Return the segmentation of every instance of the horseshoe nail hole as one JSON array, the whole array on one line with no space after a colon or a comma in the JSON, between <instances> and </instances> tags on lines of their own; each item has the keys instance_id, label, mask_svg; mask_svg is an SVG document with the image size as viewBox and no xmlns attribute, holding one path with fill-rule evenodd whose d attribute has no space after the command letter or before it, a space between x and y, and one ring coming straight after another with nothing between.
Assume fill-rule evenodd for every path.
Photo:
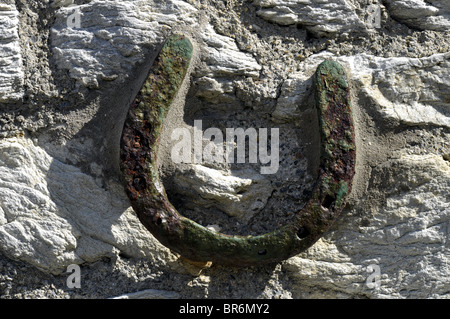
<instances>
[{"instance_id":1,"label":"horseshoe nail hole","mask_svg":"<svg viewBox=\"0 0 450 319\"><path fill-rule=\"evenodd\" d=\"M265 249L260 250L258 251L258 255L263 256L267 254L267 250Z\"/></svg>"},{"instance_id":2,"label":"horseshoe nail hole","mask_svg":"<svg viewBox=\"0 0 450 319\"><path fill-rule=\"evenodd\" d=\"M147 183L144 177L136 177L135 179L134 177L133 184L134 188L138 191L144 190L146 188L147 184Z\"/></svg>"},{"instance_id":3,"label":"horseshoe nail hole","mask_svg":"<svg viewBox=\"0 0 450 319\"><path fill-rule=\"evenodd\" d=\"M299 239L303 239L309 236L310 232L308 228L304 227L300 227L298 231L297 232L297 236Z\"/></svg>"},{"instance_id":4,"label":"horseshoe nail hole","mask_svg":"<svg viewBox=\"0 0 450 319\"><path fill-rule=\"evenodd\" d=\"M325 208L330 209L332 205L334 202L334 197L330 196L331 195L326 195L322 203L322 206Z\"/></svg>"}]
</instances>

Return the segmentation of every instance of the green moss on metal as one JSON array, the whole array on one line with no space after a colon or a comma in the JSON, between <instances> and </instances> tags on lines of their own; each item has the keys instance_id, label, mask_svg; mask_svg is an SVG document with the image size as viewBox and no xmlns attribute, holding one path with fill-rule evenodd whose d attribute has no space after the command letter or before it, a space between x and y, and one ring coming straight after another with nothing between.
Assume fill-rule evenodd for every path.
<instances>
[{"instance_id":1,"label":"green moss on metal","mask_svg":"<svg viewBox=\"0 0 450 319\"><path fill-rule=\"evenodd\" d=\"M125 188L131 203L141 222L160 242L189 259L201 261L211 261L224 264L245 265L281 261L306 249L322 236L336 218L345 203L345 196L350 192L355 158L354 138L347 82L343 68L334 61L326 61L318 67L315 77L316 103L320 121L322 150L319 176L315 190L308 204L297 213L293 222L274 231L260 236L229 236L206 228L180 215L169 201L159 179L156 165L159 136L163 123L171 104L187 73L192 56L193 48L188 38L180 35L174 35L167 40L149 73L148 77L130 108L124 127L121 142L121 168L125 182Z\"/></svg>"}]
</instances>

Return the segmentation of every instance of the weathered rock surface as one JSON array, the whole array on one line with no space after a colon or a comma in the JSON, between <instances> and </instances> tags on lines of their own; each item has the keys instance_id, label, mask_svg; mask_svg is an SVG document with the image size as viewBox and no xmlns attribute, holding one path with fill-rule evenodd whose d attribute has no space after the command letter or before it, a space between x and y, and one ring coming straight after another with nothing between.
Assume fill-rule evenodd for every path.
<instances>
[{"instance_id":1,"label":"weathered rock surface","mask_svg":"<svg viewBox=\"0 0 450 319\"><path fill-rule=\"evenodd\" d=\"M384 117L410 125L424 125L431 124L439 126L450 127L450 104L448 98L450 91L450 53L445 53L423 58L382 58L365 54L360 55L336 57L338 61L347 66L352 80L354 81L357 94L362 95L373 104L373 108ZM302 72L294 73L284 82L278 102L273 114L275 120L282 121L288 119L292 119L301 115L297 106L303 104L310 94L311 78L315 68L323 60L329 58L336 58L330 53L325 52L306 59L300 68Z\"/></svg>"},{"instance_id":2,"label":"weathered rock surface","mask_svg":"<svg viewBox=\"0 0 450 319\"><path fill-rule=\"evenodd\" d=\"M205 208L214 207L224 212L228 215L237 217L239 221L244 222L248 221L253 215L257 213L267 204L267 200L273 191L269 181L257 172L252 170L242 170L238 172L227 172L199 165L193 165L191 169L175 175L176 191L181 194L193 199L188 208L195 210L198 207Z\"/></svg>"},{"instance_id":3,"label":"weathered rock surface","mask_svg":"<svg viewBox=\"0 0 450 319\"><path fill-rule=\"evenodd\" d=\"M56 19L51 33L52 49L58 67L69 71L70 76L83 85L93 88L98 88L100 80L124 82L128 77L133 66L144 60L144 48L150 47L154 49L154 45L162 41L164 28L169 28L176 23L196 24L193 19L196 9L182 1L154 2L144 6L138 1L124 1L120 2L100 1L93 2L77 6L63 6L56 11Z\"/></svg>"},{"instance_id":4,"label":"weathered rock surface","mask_svg":"<svg viewBox=\"0 0 450 319\"><path fill-rule=\"evenodd\" d=\"M180 30L180 25L184 25L188 32L198 28L203 29L201 40L205 42L205 50L201 50L201 59L207 66L199 71L202 76L199 81L211 81L215 78L240 75L257 77L261 68L253 57L240 51L233 39L217 34L210 25L200 23L198 10L184 1L176 0L162 2L122 1L123 2L94 1L85 5L62 7L56 12L56 19L51 36L55 60L59 68L69 70L70 76L85 86L98 89L100 80L123 82L128 78L131 70L138 62L142 63L145 57L145 48L156 49L163 39L168 30ZM78 26L73 20L77 16Z\"/></svg>"},{"instance_id":5,"label":"weathered rock surface","mask_svg":"<svg viewBox=\"0 0 450 319\"><path fill-rule=\"evenodd\" d=\"M407 0L395 1L390 0L386 1L388 10L393 17L413 28L417 28L423 30L429 30L450 31L450 3L445 0L432 0L428 1L420 0Z\"/></svg>"},{"instance_id":6,"label":"weathered rock surface","mask_svg":"<svg viewBox=\"0 0 450 319\"><path fill-rule=\"evenodd\" d=\"M356 32L366 30L366 24L360 20L355 11L355 7L348 1L344 0L334 1L290 0L291 1L268 0L256 0L253 3L261 8L257 13L262 18L281 25L300 25L305 27L311 32L318 36L334 35L338 33L349 32L349 31Z\"/></svg>"},{"instance_id":7,"label":"weathered rock surface","mask_svg":"<svg viewBox=\"0 0 450 319\"><path fill-rule=\"evenodd\" d=\"M450 289L450 252L448 243L450 220L450 104L449 1L358 1L260 0L251 2L147 1L15 0L0 3L0 297L69 297L258 298L448 298ZM233 216L248 212L240 217L243 223L268 206L269 197L291 198L295 203L303 197L282 183L308 181L306 171L314 165L306 160L298 132L308 136L316 127L311 79L317 65L328 57L337 60L346 68L351 86L357 143L357 173L347 208L330 232L305 252L279 264L244 268L190 264L161 245L141 224L129 206L117 169L117 149L123 118L135 87L131 83L142 76L167 34L181 30L195 41L196 61L191 75L185 112L200 110L195 116L207 115L216 124L246 126L271 124L299 130L294 134L280 134L280 175L269 182L255 171L218 169L191 165L192 170L180 170L172 187L178 191L171 196L188 198L197 210L212 207ZM65 285L67 265L82 264L82 289L72 290ZM276 213L263 223L277 223Z\"/></svg>"},{"instance_id":8,"label":"weathered rock surface","mask_svg":"<svg viewBox=\"0 0 450 319\"><path fill-rule=\"evenodd\" d=\"M344 0L340 1L321 1L299 0L286 1L270 0L256 0L252 3L260 7L258 15L267 20L282 25L300 25L304 26L311 32L319 36L328 36L350 31L355 32L367 31L373 28L380 27L381 13L380 3L377 1L369 1L365 14L358 14L358 10L352 2ZM448 31L450 28L450 9L448 1L442 0L429 1L417 0L396 1L389 0L384 2L386 3L388 12L395 18L411 27L426 30Z\"/></svg>"},{"instance_id":9,"label":"weathered rock surface","mask_svg":"<svg viewBox=\"0 0 450 319\"><path fill-rule=\"evenodd\" d=\"M170 252L156 241L140 224L132 211L128 210L121 189L106 191L90 176L83 173L78 169L53 159L41 148L28 139L19 138L0 140L0 204L0 245L2 252L14 258L28 262L45 271L61 274L69 264L95 261L102 257L113 256L119 250L130 256L151 257L157 251L157 255L165 254L170 261Z\"/></svg>"},{"instance_id":10,"label":"weathered rock surface","mask_svg":"<svg viewBox=\"0 0 450 319\"><path fill-rule=\"evenodd\" d=\"M9 5L0 3L0 102L13 102L21 99L23 95L23 88L24 74L22 68L22 60L21 51L19 43L18 27L19 21L18 16L18 12L13 4Z\"/></svg>"},{"instance_id":11,"label":"weathered rock surface","mask_svg":"<svg viewBox=\"0 0 450 319\"><path fill-rule=\"evenodd\" d=\"M328 240L322 240L307 253L287 261L286 266L297 281L308 288L299 290L300 295L307 297L320 297L325 292L325 296L338 297L360 296L400 298L404 297L420 298L425 290L430 298L447 296L450 283L447 273L449 266L450 247L446 244L447 240L450 209L448 198L450 182L450 164L440 156L432 155L405 155L400 158L391 160L374 170L371 175L371 183L385 190L385 204L371 208L367 213L370 217L368 225L353 229L343 222L339 222L339 230ZM374 272L370 265L379 267L380 274L378 286L370 286L376 281L368 276ZM312 261L310 256L316 256ZM352 219L347 215L346 220Z\"/></svg>"}]
</instances>

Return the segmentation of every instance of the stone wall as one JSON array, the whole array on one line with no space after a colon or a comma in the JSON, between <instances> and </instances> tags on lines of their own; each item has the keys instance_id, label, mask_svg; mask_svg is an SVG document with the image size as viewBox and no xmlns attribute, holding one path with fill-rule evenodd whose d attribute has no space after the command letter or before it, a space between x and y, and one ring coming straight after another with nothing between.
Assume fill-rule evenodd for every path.
<instances>
[{"instance_id":1,"label":"stone wall","mask_svg":"<svg viewBox=\"0 0 450 319\"><path fill-rule=\"evenodd\" d=\"M68 0L0 0L0 298L72 298L120 296L162 298L449 298L450 289L450 162L450 6L448 1L398 1L358 0L320 1L298 0L211 1L193 0L144 1ZM178 115L178 123L192 127L192 120L199 117L210 124L240 127L281 127L280 173L272 177L262 176L251 166L241 170L193 165L174 168L164 161L161 168L170 197L178 201L179 210L211 226L232 229L252 218L259 224L250 229L256 231L282 220L285 213L301 207L314 180L315 123L311 78L318 64L325 59L338 60L346 69L351 86L357 145L357 170L349 203L330 231L307 251L280 263L243 268L190 263L160 244L139 222L124 192L118 167L119 139L127 110L165 38L173 32L183 32L195 42L195 63L183 93L184 117ZM67 266L75 264L81 266L81 288L67 287ZM240 216L238 212L256 207L254 215Z\"/></svg>"}]
</instances>

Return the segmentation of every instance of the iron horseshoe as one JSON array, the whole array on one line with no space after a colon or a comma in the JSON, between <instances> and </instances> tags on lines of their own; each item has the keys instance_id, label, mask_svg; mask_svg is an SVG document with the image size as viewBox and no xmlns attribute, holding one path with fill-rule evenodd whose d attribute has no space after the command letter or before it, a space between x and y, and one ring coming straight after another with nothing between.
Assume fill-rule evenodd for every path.
<instances>
[{"instance_id":1,"label":"iron horseshoe","mask_svg":"<svg viewBox=\"0 0 450 319\"><path fill-rule=\"evenodd\" d=\"M131 106L124 124L120 145L120 166L124 179L125 189L133 208L142 224L164 245L186 258L196 261L210 261L214 263L243 266L282 261L305 250L315 243L330 227L346 204L346 196L350 193L355 169L356 148L348 81L344 70L340 64L331 60L326 60L319 65L314 76L314 86L321 138L320 169L313 193L307 204L296 215L292 222L266 234L255 236L235 236L213 231L179 214L169 201L158 175L157 166L157 158L158 142L164 120L172 102L187 73L193 53L193 47L189 39L182 35L175 34L168 38L154 62L147 78Z\"/></svg>"}]
</instances>

